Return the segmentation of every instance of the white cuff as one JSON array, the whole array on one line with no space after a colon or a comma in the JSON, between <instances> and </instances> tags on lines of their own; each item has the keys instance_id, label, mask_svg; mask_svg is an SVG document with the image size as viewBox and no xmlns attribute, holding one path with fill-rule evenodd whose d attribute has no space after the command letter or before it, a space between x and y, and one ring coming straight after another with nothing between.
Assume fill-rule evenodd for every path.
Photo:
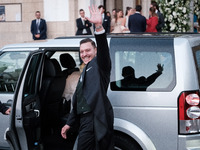
<instances>
[{"instance_id":1,"label":"white cuff","mask_svg":"<svg viewBox=\"0 0 200 150\"><path fill-rule=\"evenodd\" d=\"M100 31L99 32L95 31L94 34L99 35L105 33L105 29L104 29Z\"/></svg>"}]
</instances>

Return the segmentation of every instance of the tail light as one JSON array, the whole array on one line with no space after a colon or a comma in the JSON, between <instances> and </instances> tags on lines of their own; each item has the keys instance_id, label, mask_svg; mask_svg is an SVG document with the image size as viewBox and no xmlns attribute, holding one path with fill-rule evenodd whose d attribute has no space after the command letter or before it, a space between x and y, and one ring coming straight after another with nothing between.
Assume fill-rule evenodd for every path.
<instances>
[{"instance_id":1,"label":"tail light","mask_svg":"<svg viewBox=\"0 0 200 150\"><path fill-rule=\"evenodd\" d=\"M188 91L186 92L182 92L180 96L179 97L179 102L178 100L179 108L179 134L186 134L199 133L200 131L200 98L199 91Z\"/></svg>"}]
</instances>

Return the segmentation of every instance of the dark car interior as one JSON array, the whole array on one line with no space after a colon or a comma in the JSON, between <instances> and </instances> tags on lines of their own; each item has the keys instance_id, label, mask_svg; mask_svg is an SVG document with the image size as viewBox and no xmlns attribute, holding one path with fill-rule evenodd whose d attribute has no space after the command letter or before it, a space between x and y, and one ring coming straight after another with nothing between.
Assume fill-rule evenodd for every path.
<instances>
[{"instance_id":1,"label":"dark car interior","mask_svg":"<svg viewBox=\"0 0 200 150\"><path fill-rule=\"evenodd\" d=\"M65 88L66 80L67 76L71 74L74 71L79 71L79 68L76 67L76 64L72 57L69 57L69 54L65 52L65 53L60 54L60 59L58 60L52 57L55 52L49 51L45 53L45 56L36 56L35 62L30 63L34 65L28 68L31 70L27 71L30 73L27 77L25 85L30 85L25 89L24 96L25 96L23 105L25 109L24 122L24 126L26 133L27 137L31 137L28 141L29 149L33 149L36 147L41 147L45 150L60 150L73 149L73 146L76 139L77 133L72 127L66 136L70 137L66 140L61 137L61 129L66 123L71 107L71 101L66 101L66 99L62 96ZM44 60L41 64L38 60ZM29 92L28 89L33 89ZM37 113L37 109L38 110L40 114ZM37 71L41 69L41 72ZM41 89L38 92L37 89ZM31 60L34 61L34 58ZM41 78L41 81L38 79ZM44 57L44 59L40 58ZM33 68L33 70L30 69Z\"/></svg>"}]
</instances>

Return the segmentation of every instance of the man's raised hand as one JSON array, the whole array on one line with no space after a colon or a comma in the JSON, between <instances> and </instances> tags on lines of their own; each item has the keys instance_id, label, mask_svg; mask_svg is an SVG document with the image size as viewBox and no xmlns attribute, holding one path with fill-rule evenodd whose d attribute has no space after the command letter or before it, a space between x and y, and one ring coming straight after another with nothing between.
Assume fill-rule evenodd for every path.
<instances>
[{"instance_id":1,"label":"man's raised hand","mask_svg":"<svg viewBox=\"0 0 200 150\"><path fill-rule=\"evenodd\" d=\"M103 9L101 7L100 11L97 7L98 6L93 6L93 4L91 8L89 5L90 14L91 12L91 17L90 18L86 17L87 19L88 20L92 23L94 23L96 27L96 25L102 25L102 13Z\"/></svg>"}]
</instances>

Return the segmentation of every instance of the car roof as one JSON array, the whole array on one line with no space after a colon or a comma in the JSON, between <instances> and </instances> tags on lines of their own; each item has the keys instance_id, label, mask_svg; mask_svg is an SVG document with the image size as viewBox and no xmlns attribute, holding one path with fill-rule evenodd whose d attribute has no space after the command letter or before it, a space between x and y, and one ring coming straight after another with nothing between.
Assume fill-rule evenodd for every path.
<instances>
[{"instance_id":1,"label":"car roof","mask_svg":"<svg viewBox=\"0 0 200 150\"><path fill-rule=\"evenodd\" d=\"M40 40L29 42L14 44L7 45L2 48L1 51L7 49L24 49L28 48L28 50L35 50L39 48L43 48L60 47L79 47L79 43L82 39L86 38L90 38L93 40L94 40L94 36L92 35L88 35L90 36L74 36L64 37L60 37L53 39L44 40ZM193 33L188 34L170 33L172 34L167 33L157 34L159 33L154 34L142 33L143 34L138 33L136 34L108 34L107 38L108 42L113 38L160 38L175 38L175 39L179 38L183 38L188 40L191 44L191 46L194 45L200 44L200 34L191 34Z\"/></svg>"}]
</instances>

